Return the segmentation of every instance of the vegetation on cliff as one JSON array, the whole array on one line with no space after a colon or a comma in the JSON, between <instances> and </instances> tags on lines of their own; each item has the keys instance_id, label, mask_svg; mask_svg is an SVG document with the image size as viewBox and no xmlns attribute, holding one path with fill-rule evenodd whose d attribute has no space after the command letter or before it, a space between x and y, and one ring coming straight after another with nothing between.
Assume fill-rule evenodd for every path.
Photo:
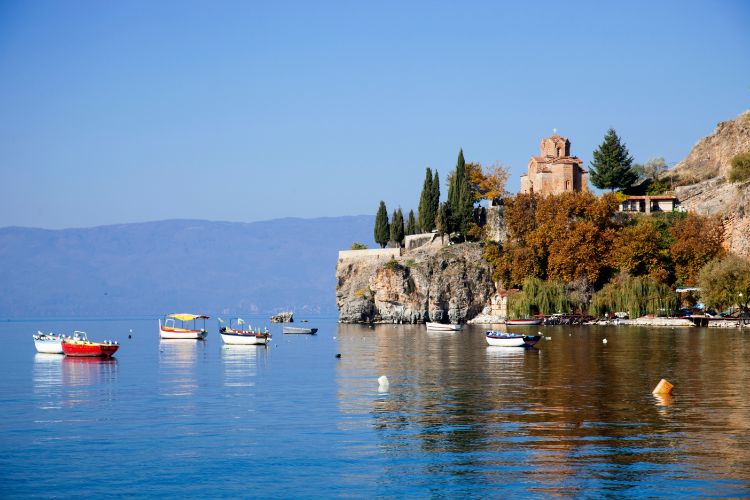
<instances>
[{"instance_id":1,"label":"vegetation on cliff","mask_svg":"<svg viewBox=\"0 0 750 500\"><path fill-rule=\"evenodd\" d=\"M599 197L587 192L573 192L543 197L531 194L519 194L505 199L505 221L508 231L508 238L502 243L485 242L483 256L492 266L494 279L504 288L521 288L524 293L513 297L510 308L512 313L587 311L597 314L612 311L652 312L673 306L676 302L670 291L675 285L694 285L701 268L724 252L721 245L722 224L717 218L681 213L655 214L649 216L631 217L617 212L616 195L609 194ZM564 292L565 300L555 299L557 309L545 309L551 301L548 289L559 295ZM547 283L544 289L537 279Z\"/></svg>"}]
</instances>

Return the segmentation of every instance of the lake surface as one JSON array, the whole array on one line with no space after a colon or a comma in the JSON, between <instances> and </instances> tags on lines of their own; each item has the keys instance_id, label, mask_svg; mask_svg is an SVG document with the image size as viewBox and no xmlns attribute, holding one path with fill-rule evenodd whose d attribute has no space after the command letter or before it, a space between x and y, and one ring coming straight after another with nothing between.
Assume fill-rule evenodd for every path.
<instances>
[{"instance_id":1,"label":"lake surface","mask_svg":"<svg viewBox=\"0 0 750 500\"><path fill-rule=\"evenodd\" d=\"M542 331L551 338L532 350L487 347L479 326L457 333L427 333L423 326L381 326L338 325L333 318L311 319L319 335L282 335L277 324L270 347L223 346L212 319L207 342L159 341L155 318L153 319L0 322L0 497L136 496L265 497L397 496L481 497L494 496L749 496L750 488L750 332L733 329L650 329L627 327L514 327L515 332ZM122 346L113 360L80 360L36 353L30 336L38 330L61 332L86 329L92 339L116 338ZM657 398L650 393L662 376L676 385L673 397ZM379 392L377 378L385 374L390 380L389 392Z\"/></svg>"}]
</instances>

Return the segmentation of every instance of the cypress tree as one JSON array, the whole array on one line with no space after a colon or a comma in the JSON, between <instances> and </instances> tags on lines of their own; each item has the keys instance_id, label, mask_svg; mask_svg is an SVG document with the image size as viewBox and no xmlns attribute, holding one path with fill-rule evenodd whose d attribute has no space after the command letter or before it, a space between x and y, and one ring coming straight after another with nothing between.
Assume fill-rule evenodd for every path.
<instances>
[{"instance_id":1,"label":"cypress tree","mask_svg":"<svg viewBox=\"0 0 750 500\"><path fill-rule=\"evenodd\" d=\"M421 230L427 232L431 231L434 227L434 214L431 208L432 206L433 180L431 169L427 166L426 173L420 198L418 210L418 220Z\"/></svg>"},{"instance_id":2,"label":"cypress tree","mask_svg":"<svg viewBox=\"0 0 750 500\"><path fill-rule=\"evenodd\" d=\"M410 210L408 215L405 234L408 235L412 235L417 234L417 230L416 221L413 210Z\"/></svg>"},{"instance_id":3,"label":"cypress tree","mask_svg":"<svg viewBox=\"0 0 750 500\"><path fill-rule=\"evenodd\" d=\"M375 241L384 249L389 240L390 236L390 225L389 225L387 209L385 203L381 200L375 219L374 236Z\"/></svg>"},{"instance_id":4,"label":"cypress tree","mask_svg":"<svg viewBox=\"0 0 750 500\"><path fill-rule=\"evenodd\" d=\"M608 189L612 191L629 187L637 180L638 175L632 168L633 159L630 155L625 145L617 135L614 129L610 128L605 136L603 143L593 153L594 160L590 162L589 172L592 184L600 189Z\"/></svg>"},{"instance_id":5,"label":"cypress tree","mask_svg":"<svg viewBox=\"0 0 750 500\"><path fill-rule=\"evenodd\" d=\"M445 234L449 234L449 228L448 230L450 215L450 210L447 202L440 205L437 214L436 221L436 225L437 233L441 236L441 243Z\"/></svg>"},{"instance_id":6,"label":"cypress tree","mask_svg":"<svg viewBox=\"0 0 750 500\"><path fill-rule=\"evenodd\" d=\"M390 240L396 244L400 247L403 244L405 235L404 226L404 221L402 212L401 208L399 208L393 212L392 220L390 230Z\"/></svg>"},{"instance_id":7,"label":"cypress tree","mask_svg":"<svg viewBox=\"0 0 750 500\"><path fill-rule=\"evenodd\" d=\"M473 200L465 168L465 163L462 148L459 153L457 163L450 182L448 194L448 206L450 210L450 215L448 223L448 232L458 232L464 239L473 220Z\"/></svg>"},{"instance_id":8,"label":"cypress tree","mask_svg":"<svg viewBox=\"0 0 750 500\"><path fill-rule=\"evenodd\" d=\"M434 173L432 184L431 199L431 212L432 220L436 221L437 216L440 203L440 188L438 171L436 170Z\"/></svg>"}]
</instances>

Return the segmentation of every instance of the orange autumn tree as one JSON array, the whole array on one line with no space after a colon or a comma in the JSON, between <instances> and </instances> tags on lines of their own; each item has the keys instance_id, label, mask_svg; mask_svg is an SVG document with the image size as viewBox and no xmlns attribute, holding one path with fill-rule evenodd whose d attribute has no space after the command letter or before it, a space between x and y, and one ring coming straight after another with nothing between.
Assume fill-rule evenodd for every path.
<instances>
[{"instance_id":1,"label":"orange autumn tree","mask_svg":"<svg viewBox=\"0 0 750 500\"><path fill-rule=\"evenodd\" d=\"M670 277L671 259L668 248L664 248L662 235L657 226L658 222L655 217L639 217L634 224L623 228L614 241L613 256L616 267L632 276L647 276L661 283L669 283Z\"/></svg>"},{"instance_id":2,"label":"orange autumn tree","mask_svg":"<svg viewBox=\"0 0 750 500\"><path fill-rule=\"evenodd\" d=\"M724 232L721 220L717 217L705 217L689 212L686 217L676 222L670 230L675 242L670 246L670 252L674 263L677 282L684 285L691 285L696 284L699 270L713 259L724 254L722 245Z\"/></svg>"}]
</instances>

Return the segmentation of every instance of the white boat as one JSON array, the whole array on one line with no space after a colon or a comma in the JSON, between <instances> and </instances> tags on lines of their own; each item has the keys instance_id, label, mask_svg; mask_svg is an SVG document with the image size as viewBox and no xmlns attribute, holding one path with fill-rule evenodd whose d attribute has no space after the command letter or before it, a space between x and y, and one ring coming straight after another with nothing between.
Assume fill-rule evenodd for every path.
<instances>
[{"instance_id":1,"label":"white boat","mask_svg":"<svg viewBox=\"0 0 750 500\"><path fill-rule=\"evenodd\" d=\"M487 331L485 337L489 346L509 347L530 347L538 343L541 338L541 335L526 335L495 331Z\"/></svg>"},{"instance_id":2,"label":"white boat","mask_svg":"<svg viewBox=\"0 0 750 500\"><path fill-rule=\"evenodd\" d=\"M463 325L459 324L447 324L432 322L426 322L426 326L428 330L441 331L460 331L463 329Z\"/></svg>"},{"instance_id":3,"label":"white boat","mask_svg":"<svg viewBox=\"0 0 750 500\"><path fill-rule=\"evenodd\" d=\"M247 329L238 328L245 322L240 318L230 320L229 326L222 326L219 330L223 343L233 345L266 345L270 342L271 335L268 329L264 328L262 332L259 328L255 331L250 327ZM224 322L219 317L219 321L222 323ZM233 326L236 321L237 327Z\"/></svg>"},{"instance_id":4,"label":"white boat","mask_svg":"<svg viewBox=\"0 0 750 500\"><path fill-rule=\"evenodd\" d=\"M282 330L284 334L315 334L318 330L318 328L291 327L284 326Z\"/></svg>"},{"instance_id":5,"label":"white boat","mask_svg":"<svg viewBox=\"0 0 750 500\"><path fill-rule=\"evenodd\" d=\"M45 334L38 330L38 334L33 335L36 350L40 353L55 354L63 354L62 343L62 339L66 337L63 335Z\"/></svg>"},{"instance_id":6,"label":"white boat","mask_svg":"<svg viewBox=\"0 0 750 500\"><path fill-rule=\"evenodd\" d=\"M167 315L164 320L164 325L159 318L159 333L161 339L204 339L208 333L205 327L205 319L209 319L210 316L182 313ZM203 319L203 328L196 328L196 319ZM181 322L179 328L176 324L176 320ZM192 321L192 325L187 324Z\"/></svg>"}]
</instances>

